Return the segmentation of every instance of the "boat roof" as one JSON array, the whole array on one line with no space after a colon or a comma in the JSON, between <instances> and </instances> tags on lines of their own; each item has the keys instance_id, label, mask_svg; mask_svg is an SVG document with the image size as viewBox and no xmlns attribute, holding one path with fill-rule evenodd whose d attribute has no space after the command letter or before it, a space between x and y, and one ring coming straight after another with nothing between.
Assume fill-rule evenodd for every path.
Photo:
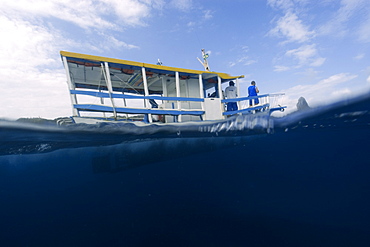
<instances>
[{"instance_id":1,"label":"boat roof","mask_svg":"<svg viewBox=\"0 0 370 247\"><path fill-rule=\"evenodd\" d=\"M83 61L88 62L96 63L97 62L106 62L115 64L120 65L126 65L138 67L143 67L148 69L152 69L160 71L164 73L169 72L180 72L190 74L214 75L218 75L222 80L227 80L227 81L239 78L244 78L244 75L236 76L232 76L226 73L206 71L188 69L172 67L160 65L131 61L119 59L84 54L70 52L64 51L60 51L61 56L69 58L76 58Z\"/></svg>"},{"instance_id":2,"label":"boat roof","mask_svg":"<svg viewBox=\"0 0 370 247\"><path fill-rule=\"evenodd\" d=\"M64 51L60 51L61 56L66 57L68 65L73 67L77 74L83 75L83 78L75 86L83 88L92 88L97 87L98 82L93 82L88 78L94 75L94 70L90 70L95 67L101 67L102 63L107 62L111 71L111 75L116 75L112 80L114 91L120 91L119 86L123 80L126 84L130 83L132 88L136 87L135 92L140 86L138 83L140 82L141 70L144 66L147 76L152 76L154 81L154 75L157 77L164 76L169 78L174 77L176 72L179 72L180 79L199 79L199 75L201 75L204 83L204 88L207 89L214 87L215 83L217 83L219 77L222 83L244 77L244 75L236 76L231 76L225 73L179 68L152 64L118 59L70 52ZM150 86L149 90L153 92L159 92L159 87L155 88L158 83L154 83ZM136 79L138 85L134 84ZM91 69L87 70L89 66Z\"/></svg>"}]
</instances>

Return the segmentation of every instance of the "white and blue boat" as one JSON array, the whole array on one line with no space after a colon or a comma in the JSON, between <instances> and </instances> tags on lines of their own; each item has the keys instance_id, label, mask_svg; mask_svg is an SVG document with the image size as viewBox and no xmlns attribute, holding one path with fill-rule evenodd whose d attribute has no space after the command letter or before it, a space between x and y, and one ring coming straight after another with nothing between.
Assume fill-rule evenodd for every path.
<instances>
[{"instance_id":1,"label":"white and blue boat","mask_svg":"<svg viewBox=\"0 0 370 247\"><path fill-rule=\"evenodd\" d=\"M211 121L223 121L231 116L251 114L270 114L274 111L284 110L284 106L278 105L280 97L284 94L266 94L253 97L241 97L234 99L224 99L222 91L223 84L233 80L238 90L240 80L244 75L234 76L224 73L209 71L206 55L202 49L205 70L194 70L164 66L159 62L155 64L151 64L62 51L60 52L66 72L73 112L72 120L76 123L83 123L92 124L110 121L116 122L127 121L148 124L155 123L162 124L174 124L194 122L198 124ZM237 102L239 110L233 111L227 111L225 105L230 101ZM259 98L259 105L249 105L250 100Z\"/></svg>"}]
</instances>

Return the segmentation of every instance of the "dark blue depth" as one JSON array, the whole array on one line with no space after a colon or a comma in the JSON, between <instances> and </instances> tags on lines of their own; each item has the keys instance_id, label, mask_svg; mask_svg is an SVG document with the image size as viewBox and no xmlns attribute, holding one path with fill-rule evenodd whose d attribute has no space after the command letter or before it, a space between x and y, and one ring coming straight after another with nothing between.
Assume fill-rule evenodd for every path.
<instances>
[{"instance_id":1,"label":"dark blue depth","mask_svg":"<svg viewBox=\"0 0 370 247\"><path fill-rule=\"evenodd\" d=\"M75 133L78 140L64 138L52 131L47 135L55 135L52 152L44 152L42 142L35 144L45 133L25 128L1 130L3 154L0 158L0 242L2 246L370 246L370 169L369 152L370 128L369 97L365 99L314 113L276 120L274 134L232 135L202 137L175 135L169 139L164 132L154 135L155 139L143 139L131 140L121 143L117 140L104 139L104 135ZM32 149L23 154L4 154L18 149L25 143ZM26 135L32 136L31 140L20 140Z\"/></svg>"}]
</instances>

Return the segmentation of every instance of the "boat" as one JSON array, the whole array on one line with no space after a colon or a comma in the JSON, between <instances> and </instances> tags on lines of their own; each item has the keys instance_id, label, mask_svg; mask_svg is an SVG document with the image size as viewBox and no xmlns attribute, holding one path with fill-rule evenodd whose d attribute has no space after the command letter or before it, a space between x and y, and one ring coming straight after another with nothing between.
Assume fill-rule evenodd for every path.
<instances>
[{"instance_id":1,"label":"boat","mask_svg":"<svg viewBox=\"0 0 370 247\"><path fill-rule=\"evenodd\" d=\"M283 111L285 107L277 104L278 100L284 94L267 94L251 97L241 97L233 99L224 99L223 94L223 89L230 81L234 81L238 90L240 81L244 75L234 76L224 73L210 71L207 59L208 55L202 50L203 61L199 60L203 65L205 70L196 70L164 66L158 58L158 64L152 64L91 55L62 51L60 53L66 74L73 114L70 119L75 123L95 124L101 122L133 122L139 124L158 124L203 123L211 121L222 121L233 116L264 113L269 115L274 111ZM229 102L237 102L239 110L227 111L225 106ZM259 98L259 104L255 105L248 103L255 98Z\"/></svg>"}]
</instances>

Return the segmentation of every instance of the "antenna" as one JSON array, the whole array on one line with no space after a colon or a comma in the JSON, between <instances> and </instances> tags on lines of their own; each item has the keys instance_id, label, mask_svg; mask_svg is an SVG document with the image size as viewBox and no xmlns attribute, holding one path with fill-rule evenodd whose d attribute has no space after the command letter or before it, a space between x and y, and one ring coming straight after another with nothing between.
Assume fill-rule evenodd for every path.
<instances>
[{"instance_id":1,"label":"antenna","mask_svg":"<svg viewBox=\"0 0 370 247\"><path fill-rule=\"evenodd\" d=\"M203 62L202 60L197 57L198 61L203 65L206 71L210 71L210 70L207 59L209 56L206 52L205 54L205 49L200 50L202 51Z\"/></svg>"}]
</instances>

